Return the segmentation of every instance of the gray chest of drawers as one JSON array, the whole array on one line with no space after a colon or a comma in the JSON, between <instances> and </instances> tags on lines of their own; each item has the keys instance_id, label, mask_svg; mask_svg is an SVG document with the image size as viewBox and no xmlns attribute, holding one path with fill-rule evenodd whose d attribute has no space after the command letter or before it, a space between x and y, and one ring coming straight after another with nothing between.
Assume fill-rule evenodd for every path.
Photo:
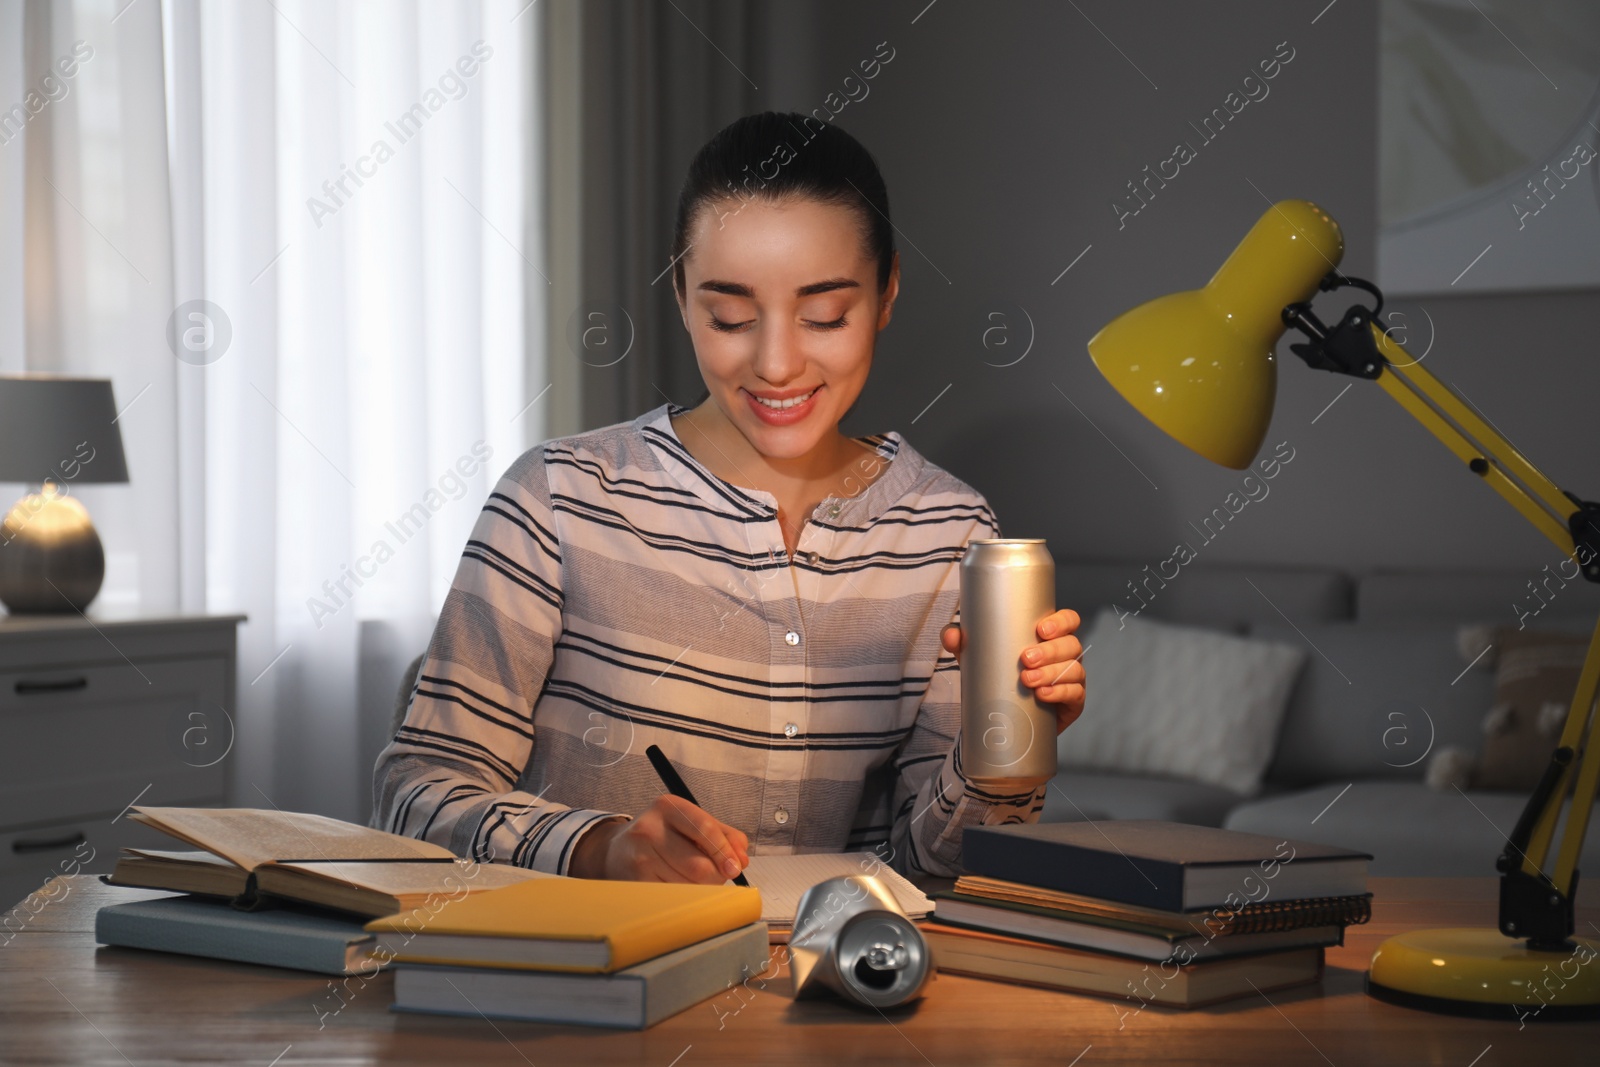
<instances>
[{"instance_id":1,"label":"gray chest of drawers","mask_svg":"<svg viewBox=\"0 0 1600 1067\"><path fill-rule=\"evenodd\" d=\"M0 912L57 874L110 871L121 846L179 848L183 846L124 817L130 804L202 806L228 803L237 725L236 640L241 615L105 618L74 616L0 616Z\"/></svg>"}]
</instances>

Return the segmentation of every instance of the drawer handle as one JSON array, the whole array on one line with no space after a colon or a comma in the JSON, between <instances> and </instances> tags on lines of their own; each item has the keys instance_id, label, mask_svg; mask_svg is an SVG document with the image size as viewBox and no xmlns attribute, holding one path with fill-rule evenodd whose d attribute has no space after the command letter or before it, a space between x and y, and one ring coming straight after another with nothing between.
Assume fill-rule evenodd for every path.
<instances>
[{"instance_id":1,"label":"drawer handle","mask_svg":"<svg viewBox=\"0 0 1600 1067\"><path fill-rule=\"evenodd\" d=\"M14 683L14 691L19 695L25 695L41 693L75 691L85 689L89 680L83 676L79 677L45 681L19 680Z\"/></svg>"},{"instance_id":2,"label":"drawer handle","mask_svg":"<svg viewBox=\"0 0 1600 1067\"><path fill-rule=\"evenodd\" d=\"M70 847L85 842L86 838L82 831L76 831L71 834L55 838L27 841L20 839L14 839L11 847L14 854L21 854L50 851Z\"/></svg>"}]
</instances>

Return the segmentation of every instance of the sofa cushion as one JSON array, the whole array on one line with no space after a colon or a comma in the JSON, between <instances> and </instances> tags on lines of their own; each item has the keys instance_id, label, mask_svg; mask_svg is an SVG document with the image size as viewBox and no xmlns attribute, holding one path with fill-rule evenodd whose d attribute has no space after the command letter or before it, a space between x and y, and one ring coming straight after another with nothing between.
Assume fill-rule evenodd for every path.
<instances>
[{"instance_id":1,"label":"sofa cushion","mask_svg":"<svg viewBox=\"0 0 1600 1067\"><path fill-rule=\"evenodd\" d=\"M1561 575L1574 573L1576 565L1556 559L1539 569L1475 571L1379 571L1361 578L1356 587L1356 618L1373 622L1395 622L1430 619L1462 623L1487 623L1517 627L1592 630L1600 613L1600 586L1578 578L1566 581Z\"/></svg>"},{"instance_id":2,"label":"sofa cushion","mask_svg":"<svg viewBox=\"0 0 1600 1067\"><path fill-rule=\"evenodd\" d=\"M1495 876L1495 862L1527 799L1521 792L1435 791L1420 782L1356 781L1274 796L1238 805L1223 821L1226 828L1284 838L1295 838L1366 851L1374 856L1369 873L1379 876ZM1600 870L1600 835L1590 832L1580 855L1579 870Z\"/></svg>"},{"instance_id":3,"label":"sofa cushion","mask_svg":"<svg viewBox=\"0 0 1600 1067\"><path fill-rule=\"evenodd\" d=\"M1495 633L1497 669L1494 707L1486 722L1481 754L1471 778L1473 788L1503 790L1531 790L1538 782L1550 763L1578 687L1589 641L1581 636L1505 628Z\"/></svg>"},{"instance_id":4,"label":"sofa cushion","mask_svg":"<svg viewBox=\"0 0 1600 1067\"><path fill-rule=\"evenodd\" d=\"M1341 623L1288 625L1282 622L1253 627L1251 634L1304 647L1309 654L1286 711L1266 780L1282 787L1302 787L1336 779L1380 778L1422 780L1430 752L1450 744L1477 751L1481 743L1481 724L1492 703L1493 671L1481 666L1469 667L1458 650L1458 626L1442 622L1389 624Z\"/></svg>"},{"instance_id":5,"label":"sofa cushion","mask_svg":"<svg viewBox=\"0 0 1600 1067\"><path fill-rule=\"evenodd\" d=\"M1241 799L1234 791L1198 782L1145 775L1130 775L1069 769L1061 772L1050 783L1040 817L1041 822L1098 821L1112 819L1154 819L1199 825L1220 826L1225 816Z\"/></svg>"},{"instance_id":6,"label":"sofa cushion","mask_svg":"<svg viewBox=\"0 0 1600 1067\"><path fill-rule=\"evenodd\" d=\"M1214 630L1117 615L1103 609L1083 636L1084 665L1089 675L1088 699L1083 715L1057 738L1060 766L1186 778L1248 794L1254 793L1273 754L1273 742L1304 653L1296 644L1247 638Z\"/></svg>"},{"instance_id":7,"label":"sofa cushion","mask_svg":"<svg viewBox=\"0 0 1600 1067\"><path fill-rule=\"evenodd\" d=\"M1175 577L1162 577L1164 559L1100 563L1056 563L1057 605L1076 609L1087 621L1099 608L1108 607L1150 618L1241 631L1251 622L1280 619L1274 604L1297 620L1321 621L1353 617L1353 584L1347 576L1337 571L1259 567L1208 566L1200 561L1176 568ZM1173 575L1175 567L1167 565L1164 572Z\"/></svg>"}]
</instances>

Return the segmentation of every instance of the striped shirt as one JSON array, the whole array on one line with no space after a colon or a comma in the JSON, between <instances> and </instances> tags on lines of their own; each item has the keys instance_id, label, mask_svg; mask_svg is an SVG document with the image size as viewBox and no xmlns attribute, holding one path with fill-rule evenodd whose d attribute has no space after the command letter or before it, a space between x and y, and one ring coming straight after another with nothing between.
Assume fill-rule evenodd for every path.
<instances>
[{"instance_id":1,"label":"striped shirt","mask_svg":"<svg viewBox=\"0 0 1600 1067\"><path fill-rule=\"evenodd\" d=\"M895 432L856 439L879 476L845 480L848 493L828 497L809 515L790 559L773 493L733 485L710 472L679 442L669 418L688 409L666 403L630 421L546 442L521 455L498 481L473 528L415 683L403 724L375 764L373 826L443 844L460 855L565 874L580 835L602 820L640 815L665 790L644 753L654 743L670 757L706 812L748 834L751 854L873 850L902 873L957 874L964 826L1037 821L1045 788L1009 795L987 793L964 780L959 756L959 666L940 644L941 627L958 620L959 562L969 538L999 536L998 524L982 495L921 456Z\"/></svg>"}]
</instances>

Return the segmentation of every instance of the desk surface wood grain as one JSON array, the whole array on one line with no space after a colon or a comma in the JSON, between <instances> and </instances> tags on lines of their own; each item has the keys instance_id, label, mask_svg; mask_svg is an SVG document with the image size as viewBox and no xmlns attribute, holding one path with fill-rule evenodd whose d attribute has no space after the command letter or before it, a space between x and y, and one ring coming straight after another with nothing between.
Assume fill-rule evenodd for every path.
<instances>
[{"instance_id":1,"label":"desk surface wood grain","mask_svg":"<svg viewBox=\"0 0 1600 1067\"><path fill-rule=\"evenodd\" d=\"M103 903L161 895L109 888L88 875L55 880L13 912L0 935L0 1062L36 1065L223 1063L286 1067L301 1064L645 1064L651 1067L862 1062L939 1067L969 1064L1328 1064L1344 1067L1425 1064L1484 1067L1512 1064L1593 1062L1600 1024L1494 1022L1429 1015L1374 1001L1361 990L1366 963L1382 937L1421 926L1493 924L1495 879L1373 879L1374 918L1348 930L1344 946L1329 950L1322 984L1192 1011L1145 1007L1134 1001L1091 997L941 974L921 1002L891 1012L857 1011L838 1002L788 1000L786 968L773 967L766 981L737 987L642 1032L392 1013L392 975L340 980L263 967L97 946L92 935L94 910ZM1600 896L1585 890L1579 900L1579 928L1600 939Z\"/></svg>"}]
</instances>

